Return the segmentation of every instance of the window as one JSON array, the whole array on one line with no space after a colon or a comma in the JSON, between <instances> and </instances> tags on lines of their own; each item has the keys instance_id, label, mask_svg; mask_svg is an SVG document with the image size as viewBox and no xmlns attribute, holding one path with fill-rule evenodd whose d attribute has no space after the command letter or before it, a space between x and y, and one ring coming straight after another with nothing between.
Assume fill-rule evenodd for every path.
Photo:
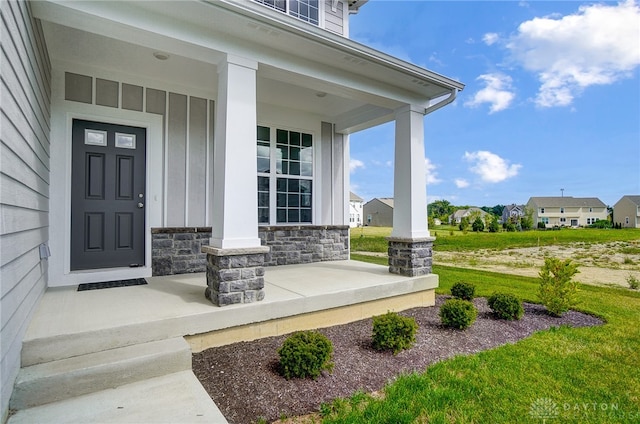
<instances>
[{"instance_id":1,"label":"window","mask_svg":"<svg viewBox=\"0 0 640 424\"><path fill-rule=\"evenodd\" d=\"M313 140L311 134L259 126L257 132L258 203L258 220L260 224L268 224L274 221L278 224L293 223L312 223L313 219L312 207L313 185Z\"/></svg>"},{"instance_id":2,"label":"window","mask_svg":"<svg viewBox=\"0 0 640 424\"><path fill-rule=\"evenodd\" d=\"M253 0L255 1L269 7L315 25L319 25L319 0Z\"/></svg>"},{"instance_id":3,"label":"window","mask_svg":"<svg viewBox=\"0 0 640 424\"><path fill-rule=\"evenodd\" d=\"M562 217L561 219L560 217L560 222L562 223L566 223L566 218Z\"/></svg>"},{"instance_id":4,"label":"window","mask_svg":"<svg viewBox=\"0 0 640 424\"><path fill-rule=\"evenodd\" d=\"M590 207L589 210L589 212L593 212L593 208Z\"/></svg>"},{"instance_id":5,"label":"window","mask_svg":"<svg viewBox=\"0 0 640 424\"><path fill-rule=\"evenodd\" d=\"M544 214L545 212L545 208L540 208L540 214Z\"/></svg>"},{"instance_id":6,"label":"window","mask_svg":"<svg viewBox=\"0 0 640 424\"><path fill-rule=\"evenodd\" d=\"M560 213L564 213L565 212L565 208L561 207L560 209Z\"/></svg>"},{"instance_id":7,"label":"window","mask_svg":"<svg viewBox=\"0 0 640 424\"><path fill-rule=\"evenodd\" d=\"M547 217L542 217L540 220L540 222L544 223L546 226L549 222L549 218Z\"/></svg>"}]
</instances>

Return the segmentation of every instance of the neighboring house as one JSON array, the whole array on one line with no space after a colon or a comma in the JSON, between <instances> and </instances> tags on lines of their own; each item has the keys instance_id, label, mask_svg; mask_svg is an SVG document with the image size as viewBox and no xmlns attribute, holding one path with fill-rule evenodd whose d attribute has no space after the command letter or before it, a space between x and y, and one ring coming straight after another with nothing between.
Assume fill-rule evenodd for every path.
<instances>
[{"instance_id":1,"label":"neighboring house","mask_svg":"<svg viewBox=\"0 0 640 424\"><path fill-rule=\"evenodd\" d=\"M352 192L350 192L349 207L349 226L353 228L363 226L363 208L364 200L360 197Z\"/></svg>"},{"instance_id":2,"label":"neighboring house","mask_svg":"<svg viewBox=\"0 0 640 424\"><path fill-rule=\"evenodd\" d=\"M525 209L525 205L520 205L512 204L504 207L502 213L501 217L499 222L502 224L508 222L512 218L516 221L525 216L526 212Z\"/></svg>"},{"instance_id":3,"label":"neighboring house","mask_svg":"<svg viewBox=\"0 0 640 424\"><path fill-rule=\"evenodd\" d=\"M375 198L364 204L363 212L364 218L364 225L380 227L393 227L394 209L394 198Z\"/></svg>"},{"instance_id":4,"label":"neighboring house","mask_svg":"<svg viewBox=\"0 0 640 424\"><path fill-rule=\"evenodd\" d=\"M615 204L613 208L613 222L620 225L625 228L640 228L640 195L625 195L617 202Z\"/></svg>"},{"instance_id":5,"label":"neighboring house","mask_svg":"<svg viewBox=\"0 0 640 424\"><path fill-rule=\"evenodd\" d=\"M481 209L476 207L470 207L470 208L458 210L449 216L449 225L456 225L460 224L463 218L470 218L479 215L484 222L488 213Z\"/></svg>"},{"instance_id":6,"label":"neighboring house","mask_svg":"<svg viewBox=\"0 0 640 424\"><path fill-rule=\"evenodd\" d=\"M394 197L403 201L395 209L393 235L407 245L430 234L427 229L424 157L424 116L454 101L463 84L349 39L349 17L367 0L207 1L110 1L100 2L18 1L0 1L2 15L1 166L1 214L2 339L1 416L7 416L8 401L20 364L22 340L36 305L47 287L205 271L208 257L228 259L229 255L259 256L267 265L348 258L349 192L349 134L388 122L396 122ZM307 252L281 252L295 235L289 229L302 226L307 230ZM224 304L215 284L219 269L210 264L207 295L215 304ZM224 302L260 300L260 289L255 297L236 291ZM312 235L330 232L333 243L317 244L326 239ZM254 273L258 288L265 280ZM413 276L431 272L425 267Z\"/></svg>"},{"instance_id":7,"label":"neighboring house","mask_svg":"<svg viewBox=\"0 0 640 424\"><path fill-rule=\"evenodd\" d=\"M531 197L527 203L527 207L531 209L533 213L533 221L535 227L539 222L543 222L546 228L559 226L576 227L590 225L599 220L606 220L608 215L607 207L599 198L577 198L564 196L562 197Z\"/></svg>"}]
</instances>

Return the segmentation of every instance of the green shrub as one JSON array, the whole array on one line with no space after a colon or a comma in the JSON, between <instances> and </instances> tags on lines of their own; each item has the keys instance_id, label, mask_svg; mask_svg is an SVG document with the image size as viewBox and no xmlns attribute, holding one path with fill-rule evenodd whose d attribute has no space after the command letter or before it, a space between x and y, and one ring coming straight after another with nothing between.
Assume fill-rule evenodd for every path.
<instances>
[{"instance_id":1,"label":"green shrub","mask_svg":"<svg viewBox=\"0 0 640 424\"><path fill-rule=\"evenodd\" d=\"M302 331L294 334L288 337L278 351L281 371L285 378L288 379L295 377L302 378L310 377L314 379L318 377L323 370L332 371L333 367L332 357L333 351L333 347L331 341L324 335L316 331Z\"/></svg>"},{"instance_id":2,"label":"green shrub","mask_svg":"<svg viewBox=\"0 0 640 424\"><path fill-rule=\"evenodd\" d=\"M524 315L524 310L521 302L515 295L503 293L495 293L488 298L488 304L495 316L501 319L512 320L518 320Z\"/></svg>"},{"instance_id":3,"label":"green shrub","mask_svg":"<svg viewBox=\"0 0 640 424\"><path fill-rule=\"evenodd\" d=\"M640 280L633 275L631 274L629 274L626 280L628 284L630 289L634 290L638 290L640 287Z\"/></svg>"},{"instance_id":4,"label":"green shrub","mask_svg":"<svg viewBox=\"0 0 640 424\"><path fill-rule=\"evenodd\" d=\"M477 310L474 305L470 301L459 299L448 299L440 308L439 314L442 324L448 327L460 329L465 329L472 325L475 321L477 316Z\"/></svg>"},{"instance_id":5,"label":"green shrub","mask_svg":"<svg viewBox=\"0 0 640 424\"><path fill-rule=\"evenodd\" d=\"M578 289L577 282L573 281L572 277L578 272L576 264L572 263L570 259L563 261L556 258L547 257L539 274L540 278L539 297L551 315L560 316L577 304L577 295Z\"/></svg>"},{"instance_id":6,"label":"green shrub","mask_svg":"<svg viewBox=\"0 0 640 424\"><path fill-rule=\"evenodd\" d=\"M383 315L373 317L373 345L376 350L392 350L394 355L398 353L402 350L410 348L414 344L416 339L415 335L418 328L414 318L406 317L401 316L394 312L389 312Z\"/></svg>"},{"instance_id":7,"label":"green shrub","mask_svg":"<svg viewBox=\"0 0 640 424\"><path fill-rule=\"evenodd\" d=\"M475 294L475 287L473 284L464 282L456 282L451 288L451 293L453 297L460 299L469 301L473 299Z\"/></svg>"}]
</instances>

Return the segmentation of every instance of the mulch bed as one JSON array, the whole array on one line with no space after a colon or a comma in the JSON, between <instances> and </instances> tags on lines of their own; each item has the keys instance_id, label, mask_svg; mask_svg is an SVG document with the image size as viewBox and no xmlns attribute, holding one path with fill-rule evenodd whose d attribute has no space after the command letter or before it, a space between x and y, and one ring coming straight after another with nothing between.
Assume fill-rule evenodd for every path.
<instances>
[{"instance_id":1,"label":"mulch bed","mask_svg":"<svg viewBox=\"0 0 640 424\"><path fill-rule=\"evenodd\" d=\"M559 318L549 316L542 305L524 303L525 315L520 321L505 321L493 318L485 298L475 298L474 303L478 309L478 319L469 329L462 331L449 329L442 326L438 315L439 307L448 296L437 296L435 307L416 308L405 311L400 315L414 317L419 327L416 344L411 348L395 356L391 353L375 351L371 346L372 320L368 319L319 330L332 341L334 349L333 361L335 365L332 374L324 373L317 380L305 379L286 380L278 372L278 350L286 336L271 337L249 342L242 342L210 349L193 355L193 371L226 418L230 423L247 424L263 418L270 422L277 420L283 416L291 417L318 411L320 405L339 397L348 397L358 390L372 392L381 390L385 384L400 374L422 370L435 362L460 354L470 354L520 340L537 331L563 325L578 327L601 325L603 321L591 315L570 311Z\"/></svg>"}]
</instances>

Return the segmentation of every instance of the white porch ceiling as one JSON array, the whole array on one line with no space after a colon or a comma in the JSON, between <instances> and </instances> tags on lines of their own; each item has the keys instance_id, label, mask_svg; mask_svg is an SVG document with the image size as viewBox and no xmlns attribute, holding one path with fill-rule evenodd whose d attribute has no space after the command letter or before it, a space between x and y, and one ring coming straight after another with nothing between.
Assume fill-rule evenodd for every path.
<instances>
[{"instance_id":1,"label":"white porch ceiling","mask_svg":"<svg viewBox=\"0 0 640 424\"><path fill-rule=\"evenodd\" d=\"M143 75L149 79L197 88L215 96L217 81L216 64L228 53L255 59L259 62L257 77L258 101L317 114L330 122L340 122L341 131L348 133L393 119L393 110L408 103L428 107L430 100L448 93L454 88L462 90L462 84L342 38L252 2L231 3L218 1L71 2L41 1L34 3L35 16L42 20L49 52L52 59L92 66L104 70L110 69L133 75ZM159 61L153 55L157 50L171 54L167 61Z\"/></svg>"}]
</instances>

